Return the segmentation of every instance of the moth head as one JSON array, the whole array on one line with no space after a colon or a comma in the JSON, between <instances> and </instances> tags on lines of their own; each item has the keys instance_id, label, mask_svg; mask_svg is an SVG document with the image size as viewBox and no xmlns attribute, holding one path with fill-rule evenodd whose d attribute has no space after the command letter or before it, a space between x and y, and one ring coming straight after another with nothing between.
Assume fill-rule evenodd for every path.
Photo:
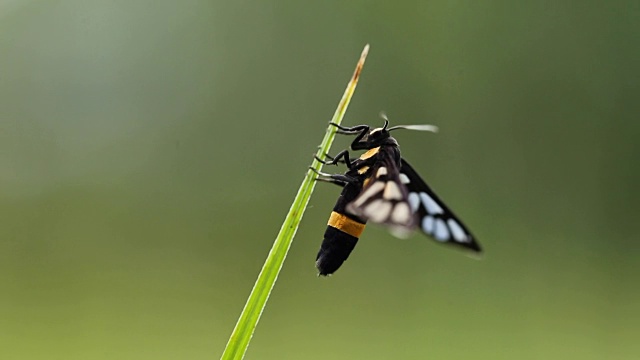
<instances>
[{"instance_id":1,"label":"moth head","mask_svg":"<svg viewBox=\"0 0 640 360\"><path fill-rule=\"evenodd\" d=\"M390 134L388 128L388 120L385 119L384 126L380 128L376 128L372 129L363 137L362 141L369 142L373 144L380 144L386 139L390 137Z\"/></svg>"},{"instance_id":2,"label":"moth head","mask_svg":"<svg viewBox=\"0 0 640 360\"><path fill-rule=\"evenodd\" d=\"M432 125L401 125L392 127L388 127L389 121L385 113L381 113L380 115L384 121L383 127L371 129L361 138L357 144L352 144L352 148L355 150L362 149L370 149L384 145L398 146L398 142L391 136L390 132L396 130L401 129L423 131L437 132L438 128Z\"/></svg>"}]
</instances>

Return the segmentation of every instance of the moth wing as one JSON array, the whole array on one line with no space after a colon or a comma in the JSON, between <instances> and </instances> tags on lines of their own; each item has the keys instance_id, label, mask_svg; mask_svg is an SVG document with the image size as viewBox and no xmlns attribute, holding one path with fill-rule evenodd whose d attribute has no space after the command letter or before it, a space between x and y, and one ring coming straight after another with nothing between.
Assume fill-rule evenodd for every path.
<instances>
[{"instance_id":1,"label":"moth wing","mask_svg":"<svg viewBox=\"0 0 640 360\"><path fill-rule=\"evenodd\" d=\"M400 182L400 173L398 167L393 159L383 153L379 153L380 158L372 168L370 177L366 181L362 191L351 203L347 205L347 211L357 216L372 222L389 226L396 228L411 229L416 223L414 214L411 210L408 200L409 193L404 185Z\"/></svg>"},{"instance_id":2,"label":"moth wing","mask_svg":"<svg viewBox=\"0 0 640 360\"><path fill-rule=\"evenodd\" d=\"M402 159L399 177L401 182L408 191L408 202L413 214L414 212L417 225L423 232L438 242L460 246L466 249L479 253L482 251L480 246L473 235L464 224L446 205L406 161Z\"/></svg>"}]
</instances>

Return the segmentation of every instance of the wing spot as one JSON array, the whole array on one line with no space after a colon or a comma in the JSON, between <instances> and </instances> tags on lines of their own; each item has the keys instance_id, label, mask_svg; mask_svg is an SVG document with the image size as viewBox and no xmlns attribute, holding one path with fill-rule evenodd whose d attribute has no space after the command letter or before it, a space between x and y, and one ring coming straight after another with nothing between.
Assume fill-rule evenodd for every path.
<instances>
[{"instance_id":1,"label":"wing spot","mask_svg":"<svg viewBox=\"0 0 640 360\"><path fill-rule=\"evenodd\" d=\"M377 172L376 177L380 177L388 174L387 169L386 167L380 167Z\"/></svg>"},{"instance_id":2,"label":"wing spot","mask_svg":"<svg viewBox=\"0 0 640 360\"><path fill-rule=\"evenodd\" d=\"M436 240L441 241L443 242L448 240L449 238L449 231L443 219L437 219L435 225L435 231L434 235L436 239Z\"/></svg>"},{"instance_id":3,"label":"wing spot","mask_svg":"<svg viewBox=\"0 0 640 360\"><path fill-rule=\"evenodd\" d=\"M353 204L355 207L359 207L363 205L367 200L382 190L385 186L386 185L382 182L375 182L369 186L354 202Z\"/></svg>"},{"instance_id":4,"label":"wing spot","mask_svg":"<svg viewBox=\"0 0 640 360\"><path fill-rule=\"evenodd\" d=\"M377 199L372 202L364 208L364 213L366 217L370 220L377 223L382 223L388 218L392 208L392 204L381 199Z\"/></svg>"},{"instance_id":5,"label":"wing spot","mask_svg":"<svg viewBox=\"0 0 640 360\"><path fill-rule=\"evenodd\" d=\"M408 197L408 201L410 205L411 209L411 210L414 214L418 208L420 204L420 198L418 194L414 192L411 192Z\"/></svg>"},{"instance_id":6,"label":"wing spot","mask_svg":"<svg viewBox=\"0 0 640 360\"><path fill-rule=\"evenodd\" d=\"M391 217L392 221L399 224L409 224L411 221L411 213L408 203L402 202L396 205L392 212Z\"/></svg>"},{"instance_id":7,"label":"wing spot","mask_svg":"<svg viewBox=\"0 0 640 360\"><path fill-rule=\"evenodd\" d=\"M403 196L402 192L397 184L393 181L388 181L386 184L385 189L383 195L384 198L388 200L402 200Z\"/></svg>"},{"instance_id":8,"label":"wing spot","mask_svg":"<svg viewBox=\"0 0 640 360\"><path fill-rule=\"evenodd\" d=\"M427 211L431 214L440 214L444 213L444 211L442 207L430 196L426 193L424 192L420 192L420 197Z\"/></svg>"},{"instance_id":9,"label":"wing spot","mask_svg":"<svg viewBox=\"0 0 640 360\"><path fill-rule=\"evenodd\" d=\"M448 218L447 223L455 240L459 242L469 242L470 240L469 238L459 223L454 219L449 219Z\"/></svg>"},{"instance_id":10,"label":"wing spot","mask_svg":"<svg viewBox=\"0 0 640 360\"><path fill-rule=\"evenodd\" d=\"M422 228L424 232L428 234L432 234L434 229L434 219L432 216L426 215L422 220Z\"/></svg>"},{"instance_id":11,"label":"wing spot","mask_svg":"<svg viewBox=\"0 0 640 360\"><path fill-rule=\"evenodd\" d=\"M410 183L410 179L409 178L406 174L402 173L399 175L400 181L401 183L406 185Z\"/></svg>"},{"instance_id":12,"label":"wing spot","mask_svg":"<svg viewBox=\"0 0 640 360\"><path fill-rule=\"evenodd\" d=\"M360 175L364 174L369 170L369 166L365 166L361 167L361 168L357 170Z\"/></svg>"}]
</instances>

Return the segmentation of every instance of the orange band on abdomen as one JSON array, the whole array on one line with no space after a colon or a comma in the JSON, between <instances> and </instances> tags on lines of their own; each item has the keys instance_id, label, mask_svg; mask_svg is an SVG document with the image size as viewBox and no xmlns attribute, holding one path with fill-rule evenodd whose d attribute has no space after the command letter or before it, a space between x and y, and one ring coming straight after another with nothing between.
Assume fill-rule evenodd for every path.
<instances>
[{"instance_id":1,"label":"orange band on abdomen","mask_svg":"<svg viewBox=\"0 0 640 360\"><path fill-rule=\"evenodd\" d=\"M349 218L342 214L336 212L332 212L328 222L328 225L340 230L352 236L359 238L363 231L366 225Z\"/></svg>"}]
</instances>

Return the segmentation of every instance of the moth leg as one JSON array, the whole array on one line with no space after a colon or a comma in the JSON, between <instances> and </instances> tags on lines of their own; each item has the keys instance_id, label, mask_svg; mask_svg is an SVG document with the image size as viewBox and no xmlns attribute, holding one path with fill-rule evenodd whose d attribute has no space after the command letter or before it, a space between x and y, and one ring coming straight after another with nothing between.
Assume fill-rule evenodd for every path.
<instances>
[{"instance_id":1,"label":"moth leg","mask_svg":"<svg viewBox=\"0 0 640 360\"><path fill-rule=\"evenodd\" d=\"M338 157L338 155L334 157L335 156L332 156L327 153L324 153L325 157L330 159L332 161ZM343 158L345 159L339 159L335 160L335 162L344 164L347 163L345 160L347 157ZM352 163L358 159L359 158L350 158L349 156L348 161L348 163Z\"/></svg>"},{"instance_id":2,"label":"moth leg","mask_svg":"<svg viewBox=\"0 0 640 360\"><path fill-rule=\"evenodd\" d=\"M324 178L318 177L314 180L319 181L326 182L330 183L335 184L341 187L344 187L349 183L342 181L329 178Z\"/></svg>"},{"instance_id":3,"label":"moth leg","mask_svg":"<svg viewBox=\"0 0 640 360\"><path fill-rule=\"evenodd\" d=\"M329 161L323 159L315 154L314 155L314 159L323 164L324 165L338 165L335 163L344 163L344 161L342 160L338 160L336 161L334 157L330 156L330 155L325 153L324 155Z\"/></svg>"},{"instance_id":4,"label":"moth leg","mask_svg":"<svg viewBox=\"0 0 640 360\"><path fill-rule=\"evenodd\" d=\"M340 152L334 157L333 157L327 154L325 154L326 157L330 159L330 161L323 161L320 159L316 158L317 160L326 165L336 165L339 163L344 163L350 170L352 169L353 161L356 161L350 159L348 150L344 150Z\"/></svg>"},{"instance_id":5,"label":"moth leg","mask_svg":"<svg viewBox=\"0 0 640 360\"><path fill-rule=\"evenodd\" d=\"M326 173L319 171L312 167L308 167L311 171L318 175L314 180L328 182L337 184L341 186L345 186L346 184L351 183L358 181L357 179L346 175L340 174L332 174Z\"/></svg>"},{"instance_id":6,"label":"moth leg","mask_svg":"<svg viewBox=\"0 0 640 360\"><path fill-rule=\"evenodd\" d=\"M371 128L367 125L359 125L352 127L344 127L336 123L330 122L330 125L337 127L339 130L336 132L339 134L352 135L356 135L356 136L352 143L350 147L354 150L358 150L367 149L365 144L364 148L360 142L368 133Z\"/></svg>"},{"instance_id":7,"label":"moth leg","mask_svg":"<svg viewBox=\"0 0 640 360\"><path fill-rule=\"evenodd\" d=\"M328 123L333 127L339 128L338 129L337 133L347 135L353 135L364 132L366 133L371 128L367 125L359 125L352 127L345 127L333 122Z\"/></svg>"},{"instance_id":8,"label":"moth leg","mask_svg":"<svg viewBox=\"0 0 640 360\"><path fill-rule=\"evenodd\" d=\"M344 155L341 153L345 152L343 151L338 154L339 155L333 156L326 152L323 154L325 158L329 159L329 161L323 159L316 154L313 155L314 159L315 159L324 165L337 165L337 163L341 163L348 164L354 161L356 159L351 159L351 161L348 157L348 153L347 151L347 156L345 156L343 160L339 158ZM320 146L318 146L318 149L320 149Z\"/></svg>"}]
</instances>

